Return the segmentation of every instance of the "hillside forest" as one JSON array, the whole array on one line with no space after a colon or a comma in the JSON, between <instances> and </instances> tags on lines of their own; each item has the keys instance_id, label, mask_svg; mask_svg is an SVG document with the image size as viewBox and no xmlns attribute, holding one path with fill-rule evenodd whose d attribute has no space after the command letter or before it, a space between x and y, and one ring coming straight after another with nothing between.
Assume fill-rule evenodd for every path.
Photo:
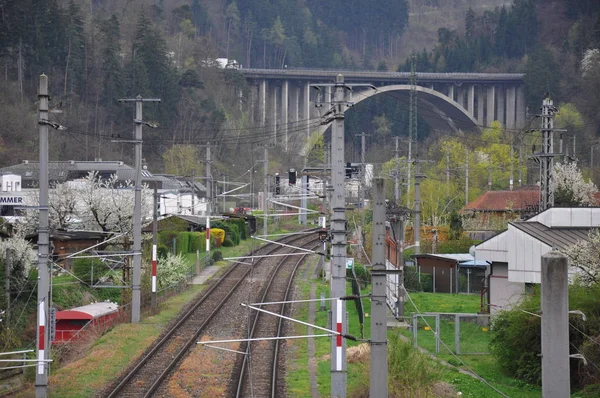
<instances>
[{"instance_id":1,"label":"hillside forest","mask_svg":"<svg viewBox=\"0 0 600 398\"><path fill-rule=\"evenodd\" d=\"M253 165L255 155L246 148L265 140L265 133L251 122L239 99L247 102L248 90L244 77L235 69L221 69L214 61L218 56L236 60L244 68L311 68L409 71L412 63L418 72L525 72L529 130L539 128L538 108L547 93L561 109L556 127L568 129L563 138L572 158L577 159L587 175L597 179L591 160L600 125L600 51L600 4L594 0L515 1L427 0L365 0L361 1L269 0L95 0L3 1L0 10L1 103L4 115L0 130L0 167L37 158L36 95L39 73L49 75L54 120L68 127L67 131L52 131L50 160L122 160L132 164L133 147L112 140L131 136L133 108L116 100L138 95L162 98L161 104L146 104L143 119L159 124L157 129L144 129L144 158L151 171L178 174L201 173L202 153L195 144L216 143L215 169L218 174L241 175ZM507 189L509 168L521 172L521 184L535 184L538 170L529 155L540 147L539 133L507 131L496 125L485 131L456 134L432 130L418 117L419 156L433 160L431 174L447 168L456 191L430 192L430 196L457 197L452 206L459 206L489 187ZM393 157L393 138L401 137L401 155L406 158L409 123L408 104L390 96L373 96L346 113L347 161L359 161L360 143L356 133L369 132L366 160L382 171ZM463 198L461 185L466 151L480 151L486 156L472 157L471 191ZM274 172L300 165L304 160L275 150L270 165ZM427 32L436 31L429 41L406 40L422 33L432 16L456 16L458 10L465 10L455 19L447 17ZM322 161L323 140L316 139L312 161ZM450 150L450 165L444 164Z\"/></svg>"}]
</instances>

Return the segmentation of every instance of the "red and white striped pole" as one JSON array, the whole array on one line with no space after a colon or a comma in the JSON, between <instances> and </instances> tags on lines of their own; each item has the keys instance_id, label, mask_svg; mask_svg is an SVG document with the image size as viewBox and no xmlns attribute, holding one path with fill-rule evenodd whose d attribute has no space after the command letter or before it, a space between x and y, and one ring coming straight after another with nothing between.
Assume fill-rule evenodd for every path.
<instances>
[{"instance_id":1,"label":"red and white striped pole","mask_svg":"<svg viewBox=\"0 0 600 398\"><path fill-rule=\"evenodd\" d=\"M207 216L206 221L206 252L209 253L210 251L210 217Z\"/></svg>"},{"instance_id":2,"label":"red and white striped pole","mask_svg":"<svg viewBox=\"0 0 600 398\"><path fill-rule=\"evenodd\" d=\"M38 358L37 375L45 375L45 343L46 323L45 302L40 300L38 307L38 324L39 329L38 350Z\"/></svg>"},{"instance_id":3,"label":"red and white striped pole","mask_svg":"<svg viewBox=\"0 0 600 398\"><path fill-rule=\"evenodd\" d=\"M157 245L153 243L152 250L152 294L155 295L157 290Z\"/></svg>"},{"instance_id":4,"label":"red and white striped pole","mask_svg":"<svg viewBox=\"0 0 600 398\"><path fill-rule=\"evenodd\" d=\"M336 357L335 370L339 371L343 371L342 362L342 351L343 347L342 342L343 344L342 338L343 339L342 335L343 331L342 320L343 309L342 300L338 299L336 301L337 312L336 310L336 330L338 333L336 337Z\"/></svg>"}]
</instances>

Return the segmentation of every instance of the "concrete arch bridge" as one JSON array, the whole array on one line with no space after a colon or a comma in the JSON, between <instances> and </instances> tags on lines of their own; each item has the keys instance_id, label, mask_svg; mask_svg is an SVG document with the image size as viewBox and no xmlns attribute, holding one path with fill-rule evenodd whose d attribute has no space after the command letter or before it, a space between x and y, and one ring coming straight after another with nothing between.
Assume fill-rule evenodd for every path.
<instances>
[{"instance_id":1,"label":"concrete arch bridge","mask_svg":"<svg viewBox=\"0 0 600 398\"><path fill-rule=\"evenodd\" d=\"M329 107L325 104L321 107L315 107L316 102L332 102L334 90L313 90L310 85L332 83L340 72L346 83L366 83L375 86L376 90L369 88L357 88L348 93L347 100L356 104L375 95L392 95L408 107L410 95L410 73L403 72L347 71L308 69L240 69L250 88L250 94L246 105L254 123L262 126L273 135L273 141L287 150L296 150L314 130L324 132L328 125L319 126L319 118ZM524 128L526 111L523 74L509 73L417 73L418 113L434 130L451 131L480 129L488 126L495 120L500 121L507 129L516 130Z\"/></svg>"}]
</instances>

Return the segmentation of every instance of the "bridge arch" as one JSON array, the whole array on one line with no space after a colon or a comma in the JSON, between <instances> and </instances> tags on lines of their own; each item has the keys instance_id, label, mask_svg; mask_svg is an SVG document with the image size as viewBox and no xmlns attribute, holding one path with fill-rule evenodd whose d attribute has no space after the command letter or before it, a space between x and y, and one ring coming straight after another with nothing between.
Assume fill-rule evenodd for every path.
<instances>
[{"instance_id":1,"label":"bridge arch","mask_svg":"<svg viewBox=\"0 0 600 398\"><path fill-rule=\"evenodd\" d=\"M476 119L461 105L449 97L435 90L420 86L416 86L418 106L418 116L425 120L430 127L434 130L456 132L460 130L466 131L479 130L480 127ZM382 94L392 92L396 92L395 97L400 101L405 102L408 109L410 102L410 97L411 85L400 84L380 87L376 89L371 89L355 90L353 94L347 99L355 105L371 97ZM324 133L331 124L330 122L319 127L318 133ZM351 108L344 109L344 112Z\"/></svg>"}]
</instances>

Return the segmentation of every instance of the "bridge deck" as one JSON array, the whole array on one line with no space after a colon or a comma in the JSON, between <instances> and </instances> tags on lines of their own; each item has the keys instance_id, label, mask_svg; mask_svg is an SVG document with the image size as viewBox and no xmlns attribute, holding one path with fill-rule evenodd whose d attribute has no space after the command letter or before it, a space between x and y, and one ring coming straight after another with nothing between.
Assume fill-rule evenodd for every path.
<instances>
[{"instance_id":1,"label":"bridge deck","mask_svg":"<svg viewBox=\"0 0 600 398\"><path fill-rule=\"evenodd\" d=\"M353 71L347 70L303 69L288 68L286 69L242 69L238 70L248 79L275 79L298 80L310 80L321 79L334 81L336 76L340 73L344 75L345 81L349 82L370 80L373 82L408 82L410 78L410 72ZM523 84L524 73L426 73L420 72L416 74L419 83L452 83L491 84L495 83L512 84Z\"/></svg>"}]
</instances>

